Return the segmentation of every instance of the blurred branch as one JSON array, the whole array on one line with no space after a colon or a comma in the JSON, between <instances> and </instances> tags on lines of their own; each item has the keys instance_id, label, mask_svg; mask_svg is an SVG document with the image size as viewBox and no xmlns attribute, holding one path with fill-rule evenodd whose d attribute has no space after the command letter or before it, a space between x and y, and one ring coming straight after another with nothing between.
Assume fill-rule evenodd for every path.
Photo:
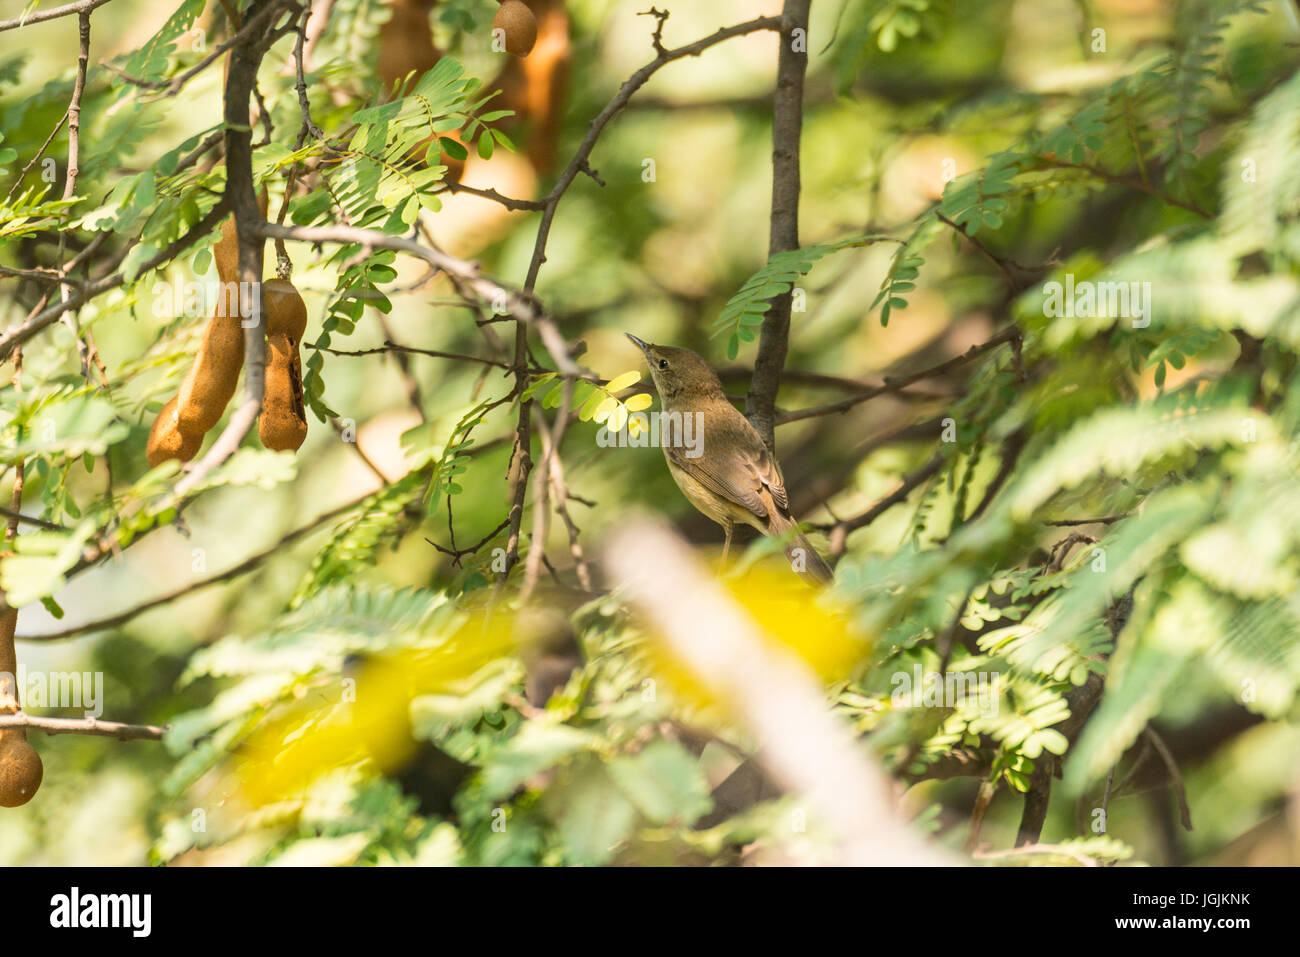
<instances>
[{"instance_id":1,"label":"blurred branch","mask_svg":"<svg viewBox=\"0 0 1300 957\"><path fill-rule=\"evenodd\" d=\"M812 386L822 386L849 392L858 392L875 388L871 383L860 379L838 376L806 370L787 369L782 371L782 381ZM950 399L951 395L947 393L905 387L894 390L903 398L923 400ZM720 378L724 380L744 378L750 378L753 373L752 367L734 366L717 370ZM781 416L789 414L777 409L777 424L782 424Z\"/></svg>"},{"instance_id":2,"label":"blurred branch","mask_svg":"<svg viewBox=\"0 0 1300 957\"><path fill-rule=\"evenodd\" d=\"M1097 178L1112 184L1119 185L1145 193L1169 205L1189 211L1209 221L1214 218L1212 214L1193 203L1181 201L1143 182L1133 180L1092 165L1070 162L1053 157L1036 156L1035 161L1042 167L1083 171Z\"/></svg>"},{"instance_id":3,"label":"blurred branch","mask_svg":"<svg viewBox=\"0 0 1300 957\"><path fill-rule=\"evenodd\" d=\"M1004 439L1001 449L1001 458L998 471L990 482L975 510L963 520L967 522L973 521L985 512L1012 474L1028 440L1028 429L1023 427L1014 431Z\"/></svg>"},{"instance_id":4,"label":"blurred branch","mask_svg":"<svg viewBox=\"0 0 1300 957\"><path fill-rule=\"evenodd\" d=\"M820 682L797 657L765 638L756 623L733 601L684 543L661 523L642 519L622 524L606 545L604 557L613 577L669 653L712 690L735 717L753 733L760 746L758 758L777 783L807 807L813 832L820 829L834 840L835 863L854 865L947 865L958 861L913 833L894 808L889 779L869 759L846 725L829 712Z\"/></svg>"},{"instance_id":5,"label":"blurred branch","mask_svg":"<svg viewBox=\"0 0 1300 957\"><path fill-rule=\"evenodd\" d=\"M1025 793L1023 811L1015 844L1018 849L1035 844L1039 841L1049 808L1052 777L1060 763L1060 758L1045 752L1036 761L1030 780L1029 790ZM1070 690L1065 696L1070 715L1055 727L1072 746L1099 702L1105 686L1104 678L1094 672L1089 674L1085 683Z\"/></svg>"},{"instance_id":6,"label":"blurred branch","mask_svg":"<svg viewBox=\"0 0 1300 957\"><path fill-rule=\"evenodd\" d=\"M936 212L937 218L955 231L969 242L994 264L1002 273L1011 288L1016 294L1022 290L1022 283L1010 272L1010 267L1014 266L1024 271L1033 271L994 253L980 240L973 235L967 232L964 228L941 212Z\"/></svg>"},{"instance_id":7,"label":"blurred branch","mask_svg":"<svg viewBox=\"0 0 1300 957\"><path fill-rule=\"evenodd\" d=\"M75 197L77 181L80 173L80 149L81 103L85 88L89 55L90 33L90 12L83 11L78 14L79 44L76 75L72 95L66 112L68 124L68 159L62 200L70 201ZM90 360L89 347L80 330L76 310L70 310L61 317L67 325L77 345L82 375L89 383L90 379ZM60 299L66 302L72 293L72 284L65 281L60 284ZM66 234L60 234L60 259L62 259Z\"/></svg>"},{"instance_id":8,"label":"blurred branch","mask_svg":"<svg viewBox=\"0 0 1300 957\"><path fill-rule=\"evenodd\" d=\"M0 515L10 520L11 524L17 523L33 525L50 531L69 532L70 530L65 526L36 517L26 515L9 508L0 507Z\"/></svg>"},{"instance_id":9,"label":"blurred branch","mask_svg":"<svg viewBox=\"0 0 1300 957\"><path fill-rule=\"evenodd\" d=\"M1093 524L1112 524L1130 516L1126 513L1117 515L1103 516L1094 518L1074 519L1066 519L1046 521L1044 524L1049 526L1066 527L1079 526Z\"/></svg>"},{"instance_id":10,"label":"blurred branch","mask_svg":"<svg viewBox=\"0 0 1300 957\"><path fill-rule=\"evenodd\" d=\"M1175 758L1161 736L1152 728L1148 726L1143 733L1159 755L1169 774L1179 807L1181 822L1186 831L1192 831L1193 827L1184 784Z\"/></svg>"}]
</instances>

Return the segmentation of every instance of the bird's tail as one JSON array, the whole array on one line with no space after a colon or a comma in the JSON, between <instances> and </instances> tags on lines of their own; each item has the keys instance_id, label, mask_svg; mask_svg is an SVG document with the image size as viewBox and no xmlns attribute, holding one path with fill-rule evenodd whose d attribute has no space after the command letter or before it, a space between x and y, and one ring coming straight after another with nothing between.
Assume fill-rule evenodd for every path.
<instances>
[{"instance_id":1,"label":"bird's tail","mask_svg":"<svg viewBox=\"0 0 1300 957\"><path fill-rule=\"evenodd\" d=\"M785 538L784 550L793 570L812 583L823 585L831 584L834 580L834 572L798 528L797 522L773 510L769 523L769 533L774 536Z\"/></svg>"}]
</instances>

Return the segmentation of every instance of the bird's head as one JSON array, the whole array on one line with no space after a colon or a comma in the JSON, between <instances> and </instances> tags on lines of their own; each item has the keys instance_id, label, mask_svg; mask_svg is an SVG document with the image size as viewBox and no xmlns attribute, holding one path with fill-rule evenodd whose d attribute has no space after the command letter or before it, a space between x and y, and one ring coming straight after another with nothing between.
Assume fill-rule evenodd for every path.
<instances>
[{"instance_id":1,"label":"bird's head","mask_svg":"<svg viewBox=\"0 0 1300 957\"><path fill-rule=\"evenodd\" d=\"M651 344L627 332L627 337L641 350L648 364L656 389L665 405L698 399L726 397L718 375L704 358L689 349Z\"/></svg>"}]
</instances>

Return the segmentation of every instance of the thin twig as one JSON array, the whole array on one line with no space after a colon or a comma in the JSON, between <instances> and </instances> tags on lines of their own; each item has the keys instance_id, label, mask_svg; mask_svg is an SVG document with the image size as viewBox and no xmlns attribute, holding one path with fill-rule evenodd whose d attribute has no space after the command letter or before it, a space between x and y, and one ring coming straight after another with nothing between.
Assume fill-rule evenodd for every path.
<instances>
[{"instance_id":1,"label":"thin twig","mask_svg":"<svg viewBox=\"0 0 1300 957\"><path fill-rule=\"evenodd\" d=\"M1189 806L1187 800L1185 787L1177 763L1168 747L1159 734L1149 726L1144 731L1145 737L1149 740L1156 750L1169 773L1172 782L1179 807L1182 826L1188 831L1193 830Z\"/></svg>"},{"instance_id":2,"label":"thin twig","mask_svg":"<svg viewBox=\"0 0 1300 957\"><path fill-rule=\"evenodd\" d=\"M864 402L884 394L897 391L919 380L941 375L968 362L979 355L1020 336L1018 327L1011 326L996 334L985 342L970 347L965 353L931 367L904 376L886 377L883 384L834 403L807 409L793 411L781 414L777 420L779 424L820 416L844 412Z\"/></svg>"},{"instance_id":3,"label":"thin twig","mask_svg":"<svg viewBox=\"0 0 1300 957\"><path fill-rule=\"evenodd\" d=\"M405 237L388 235L376 230L347 226L305 227L291 227L265 222L255 223L251 225L254 235L313 243L330 242L396 250L419 258L449 274L454 274L486 300L504 300L504 308L507 314L537 329L548 352L562 374L580 377L582 371L569 356L567 345L551 319L540 308L530 294L516 291L483 275L477 264L458 258Z\"/></svg>"},{"instance_id":4,"label":"thin twig","mask_svg":"<svg viewBox=\"0 0 1300 957\"><path fill-rule=\"evenodd\" d=\"M285 534L273 544L225 571L186 585L110 616L42 634L18 636L17 641L51 642L118 627L146 612L217 584L231 580L257 568L263 561L279 553L323 524L360 506L373 492L316 516L305 524Z\"/></svg>"},{"instance_id":5,"label":"thin twig","mask_svg":"<svg viewBox=\"0 0 1300 957\"><path fill-rule=\"evenodd\" d=\"M897 489L889 495L881 499L866 511L855 517L838 521L829 525L817 526L830 530L830 551L833 558L837 558L843 555L846 549L847 537L854 531L870 524L883 513L897 504L905 500L912 491L939 471L944 461L944 452L940 450L934 454L928 462L904 478Z\"/></svg>"},{"instance_id":6,"label":"thin twig","mask_svg":"<svg viewBox=\"0 0 1300 957\"><path fill-rule=\"evenodd\" d=\"M342 356L364 356L395 353L420 355L451 360L478 363L507 370L512 367L507 363L477 356L406 346L388 340L380 347L356 350L340 350L305 343L306 348L313 349L333 355Z\"/></svg>"},{"instance_id":7,"label":"thin twig","mask_svg":"<svg viewBox=\"0 0 1300 957\"><path fill-rule=\"evenodd\" d=\"M110 0L79 0L73 3L43 11L34 11L15 19L0 22L0 32L22 27L74 14L87 14Z\"/></svg>"},{"instance_id":8,"label":"thin twig","mask_svg":"<svg viewBox=\"0 0 1300 957\"><path fill-rule=\"evenodd\" d=\"M52 531L69 532L70 530L65 526L33 516L29 516L9 508L0 507L0 515L8 519L10 523L26 524Z\"/></svg>"},{"instance_id":9,"label":"thin twig","mask_svg":"<svg viewBox=\"0 0 1300 957\"><path fill-rule=\"evenodd\" d=\"M89 53L90 31L90 12L83 11L78 14L79 28L79 47L76 78L72 95L67 112L68 122L68 162L62 199L66 202L73 200L79 175L81 102L85 87ZM82 335L77 317L77 310L73 309L62 315L72 334L77 345L82 376L89 382L91 377L89 347ZM60 288L61 300L66 303L72 294L71 284L63 281ZM60 261L66 234L60 234Z\"/></svg>"},{"instance_id":10,"label":"thin twig","mask_svg":"<svg viewBox=\"0 0 1300 957\"><path fill-rule=\"evenodd\" d=\"M1082 171L1110 183L1124 186L1151 196L1165 203L1191 212L1205 219L1214 219L1213 215L1196 204L1179 200L1155 188L1148 183L1132 180L1092 165L1070 162L1051 157L1039 156L1034 158L1040 166L1051 168L1069 169Z\"/></svg>"}]
</instances>

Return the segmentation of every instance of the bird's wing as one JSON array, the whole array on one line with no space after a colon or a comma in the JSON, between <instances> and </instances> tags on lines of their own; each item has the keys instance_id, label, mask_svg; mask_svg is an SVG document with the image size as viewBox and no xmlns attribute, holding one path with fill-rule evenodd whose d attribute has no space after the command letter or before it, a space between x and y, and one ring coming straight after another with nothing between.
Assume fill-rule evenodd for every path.
<instances>
[{"instance_id":1,"label":"bird's wing","mask_svg":"<svg viewBox=\"0 0 1300 957\"><path fill-rule=\"evenodd\" d=\"M704 437L704 454L698 458L688 458L680 448L665 448L672 462L714 493L743 507L760 518L769 518L769 510L761 493L766 488L777 507L783 511L788 509L788 499L779 467L769 454L757 432L737 413L739 423L715 422Z\"/></svg>"}]
</instances>

